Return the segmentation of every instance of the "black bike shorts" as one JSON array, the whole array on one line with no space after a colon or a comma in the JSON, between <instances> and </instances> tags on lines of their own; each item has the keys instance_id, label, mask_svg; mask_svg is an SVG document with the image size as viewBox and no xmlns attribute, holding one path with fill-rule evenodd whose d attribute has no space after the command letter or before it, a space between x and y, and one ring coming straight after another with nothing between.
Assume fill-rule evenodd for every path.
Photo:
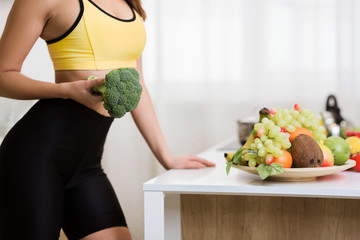
<instances>
[{"instance_id":1,"label":"black bike shorts","mask_svg":"<svg viewBox=\"0 0 360 240\"><path fill-rule=\"evenodd\" d=\"M101 161L105 140L113 118L104 116L72 100L56 99L39 100L28 112L9 132L3 141L0 150L0 240L54 240L59 238L60 229L62 228L69 239L78 239L100 230L117 226L127 227L123 212L111 185L101 166Z\"/></svg>"}]
</instances>

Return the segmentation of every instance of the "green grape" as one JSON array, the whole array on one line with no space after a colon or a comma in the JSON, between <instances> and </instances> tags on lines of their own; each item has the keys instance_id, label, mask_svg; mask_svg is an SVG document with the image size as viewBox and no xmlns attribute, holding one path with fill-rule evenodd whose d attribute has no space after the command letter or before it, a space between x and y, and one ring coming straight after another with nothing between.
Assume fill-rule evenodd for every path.
<instances>
[{"instance_id":1,"label":"green grape","mask_svg":"<svg viewBox=\"0 0 360 240\"><path fill-rule=\"evenodd\" d=\"M291 114L294 118L297 118L298 117L300 113L298 111L294 110L293 111L292 109Z\"/></svg>"},{"instance_id":2,"label":"green grape","mask_svg":"<svg viewBox=\"0 0 360 240\"><path fill-rule=\"evenodd\" d=\"M289 132L294 132L295 130L295 126L290 124L286 126L286 130Z\"/></svg>"},{"instance_id":3,"label":"green grape","mask_svg":"<svg viewBox=\"0 0 360 240\"><path fill-rule=\"evenodd\" d=\"M243 157L245 161L247 161L251 159L252 158L252 154L250 153L245 153Z\"/></svg>"},{"instance_id":4,"label":"green grape","mask_svg":"<svg viewBox=\"0 0 360 240\"><path fill-rule=\"evenodd\" d=\"M272 153L273 153L275 149L274 145L268 145L270 146L266 146L266 151Z\"/></svg>"},{"instance_id":5,"label":"green grape","mask_svg":"<svg viewBox=\"0 0 360 240\"><path fill-rule=\"evenodd\" d=\"M279 133L275 136L275 140L278 142L280 142L283 138L283 136Z\"/></svg>"},{"instance_id":6,"label":"green grape","mask_svg":"<svg viewBox=\"0 0 360 240\"><path fill-rule=\"evenodd\" d=\"M264 117L261 122L265 125L270 121L268 118Z\"/></svg>"},{"instance_id":7,"label":"green grape","mask_svg":"<svg viewBox=\"0 0 360 240\"><path fill-rule=\"evenodd\" d=\"M311 124L310 124L308 120L304 120L306 121L302 124L307 128L309 128Z\"/></svg>"},{"instance_id":8,"label":"green grape","mask_svg":"<svg viewBox=\"0 0 360 240\"><path fill-rule=\"evenodd\" d=\"M299 121L295 120L291 123L296 127L302 127L302 125Z\"/></svg>"},{"instance_id":9,"label":"green grape","mask_svg":"<svg viewBox=\"0 0 360 240\"><path fill-rule=\"evenodd\" d=\"M267 139L264 143L265 146L267 147L271 145L273 145L273 141L269 139Z\"/></svg>"},{"instance_id":10,"label":"green grape","mask_svg":"<svg viewBox=\"0 0 360 240\"><path fill-rule=\"evenodd\" d=\"M279 148L275 150L273 154L273 156L278 158L283 156L283 152L279 149L281 148Z\"/></svg>"},{"instance_id":11,"label":"green grape","mask_svg":"<svg viewBox=\"0 0 360 240\"><path fill-rule=\"evenodd\" d=\"M265 149L265 147L261 147L263 148L259 148L258 152L258 156L263 157L265 157L267 153Z\"/></svg>"},{"instance_id":12,"label":"green grape","mask_svg":"<svg viewBox=\"0 0 360 240\"><path fill-rule=\"evenodd\" d=\"M269 132L268 136L271 138L274 138L277 134L276 130L274 129L276 128L272 128Z\"/></svg>"},{"instance_id":13,"label":"green grape","mask_svg":"<svg viewBox=\"0 0 360 240\"><path fill-rule=\"evenodd\" d=\"M284 148L284 149L288 149L292 146L291 145L290 141L284 141L282 145Z\"/></svg>"},{"instance_id":14,"label":"green grape","mask_svg":"<svg viewBox=\"0 0 360 240\"><path fill-rule=\"evenodd\" d=\"M279 115L279 120L284 120L287 116L288 115L285 110L282 110L280 116ZM281 115L281 119L280 117Z\"/></svg>"},{"instance_id":15,"label":"green grape","mask_svg":"<svg viewBox=\"0 0 360 240\"><path fill-rule=\"evenodd\" d=\"M287 123L290 123L293 119L291 115L289 114L288 114L284 117L284 121Z\"/></svg>"},{"instance_id":16,"label":"green grape","mask_svg":"<svg viewBox=\"0 0 360 240\"><path fill-rule=\"evenodd\" d=\"M287 139L282 139L280 142L280 143L283 148L285 144L286 145L288 141L289 143L289 140Z\"/></svg>"},{"instance_id":17,"label":"green grape","mask_svg":"<svg viewBox=\"0 0 360 240\"><path fill-rule=\"evenodd\" d=\"M255 167L257 163L256 160L257 159L251 158L248 162L248 166L251 167Z\"/></svg>"},{"instance_id":18,"label":"green grape","mask_svg":"<svg viewBox=\"0 0 360 240\"><path fill-rule=\"evenodd\" d=\"M271 120L269 120L265 125L265 127L269 130L271 130L275 125L273 121Z\"/></svg>"},{"instance_id":19,"label":"green grape","mask_svg":"<svg viewBox=\"0 0 360 240\"><path fill-rule=\"evenodd\" d=\"M278 121L277 124L279 127L283 127L287 124L286 123L285 121L281 119L281 120Z\"/></svg>"},{"instance_id":20,"label":"green grape","mask_svg":"<svg viewBox=\"0 0 360 240\"><path fill-rule=\"evenodd\" d=\"M260 148L264 147L262 143L260 143L256 145L257 149L262 149Z\"/></svg>"},{"instance_id":21,"label":"green grape","mask_svg":"<svg viewBox=\"0 0 360 240\"><path fill-rule=\"evenodd\" d=\"M273 141L273 144L275 148L280 149L281 148L281 144L279 142L275 141L274 143Z\"/></svg>"},{"instance_id":22,"label":"green grape","mask_svg":"<svg viewBox=\"0 0 360 240\"><path fill-rule=\"evenodd\" d=\"M269 133L269 137L275 138L276 137L279 132L280 134L280 129L281 131L280 127L276 126L275 127L271 129Z\"/></svg>"},{"instance_id":23,"label":"green grape","mask_svg":"<svg viewBox=\"0 0 360 240\"><path fill-rule=\"evenodd\" d=\"M304 116L300 115L299 115L297 119L301 124L305 124L304 123L306 120Z\"/></svg>"},{"instance_id":24,"label":"green grape","mask_svg":"<svg viewBox=\"0 0 360 240\"><path fill-rule=\"evenodd\" d=\"M262 141L258 138L257 137L254 141L255 145L262 143L260 142Z\"/></svg>"},{"instance_id":25,"label":"green grape","mask_svg":"<svg viewBox=\"0 0 360 240\"><path fill-rule=\"evenodd\" d=\"M269 138L265 135L264 135L260 137L260 139L263 143L264 142Z\"/></svg>"},{"instance_id":26,"label":"green grape","mask_svg":"<svg viewBox=\"0 0 360 240\"><path fill-rule=\"evenodd\" d=\"M263 124L261 123L257 123L254 125L254 129L257 131L259 128L263 126Z\"/></svg>"},{"instance_id":27,"label":"green grape","mask_svg":"<svg viewBox=\"0 0 360 240\"><path fill-rule=\"evenodd\" d=\"M250 148L251 149L256 150L256 144L255 143L251 143Z\"/></svg>"}]
</instances>

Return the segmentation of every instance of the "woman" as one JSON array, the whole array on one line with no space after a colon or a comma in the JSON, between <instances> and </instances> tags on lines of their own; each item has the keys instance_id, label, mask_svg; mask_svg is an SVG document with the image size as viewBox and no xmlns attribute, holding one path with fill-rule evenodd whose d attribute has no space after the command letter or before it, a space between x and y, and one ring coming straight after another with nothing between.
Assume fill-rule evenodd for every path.
<instances>
[{"instance_id":1,"label":"woman","mask_svg":"<svg viewBox=\"0 0 360 240\"><path fill-rule=\"evenodd\" d=\"M141 67L141 53L145 44L145 33L142 21L146 17L139 0L15 0L0 42L0 96L17 99L40 99L18 123L9 131L0 148L0 239L27 239L46 240L57 239L62 227L69 239L131 239L123 213L112 188L101 167L100 161L107 132L113 120L102 106L101 97L91 94L91 88L102 84L105 74L111 70L123 67L134 67L140 74L140 82L144 89L138 106L131 114L137 126L156 157L166 169L177 168L201 168L215 165L195 156L173 156L169 151L158 124L150 98L143 81ZM55 83L43 82L28 78L20 73L23 61L39 36L46 41L55 68ZM86 80L91 74L100 78L90 81Z\"/></svg>"}]
</instances>

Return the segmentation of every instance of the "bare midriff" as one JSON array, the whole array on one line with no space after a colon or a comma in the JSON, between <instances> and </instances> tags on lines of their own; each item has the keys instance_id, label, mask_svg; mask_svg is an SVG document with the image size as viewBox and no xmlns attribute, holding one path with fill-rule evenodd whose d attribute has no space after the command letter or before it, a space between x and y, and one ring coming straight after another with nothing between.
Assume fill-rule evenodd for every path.
<instances>
[{"instance_id":1,"label":"bare midriff","mask_svg":"<svg viewBox=\"0 0 360 240\"><path fill-rule=\"evenodd\" d=\"M105 78L105 75L110 71L114 69L108 69L106 70L59 70L55 71L55 82L57 83L70 82L81 80L87 80L89 76L95 76L99 78ZM95 105L92 109L97 112L105 116L109 116L109 115L107 111L103 106L103 102L98 103L100 104Z\"/></svg>"}]
</instances>

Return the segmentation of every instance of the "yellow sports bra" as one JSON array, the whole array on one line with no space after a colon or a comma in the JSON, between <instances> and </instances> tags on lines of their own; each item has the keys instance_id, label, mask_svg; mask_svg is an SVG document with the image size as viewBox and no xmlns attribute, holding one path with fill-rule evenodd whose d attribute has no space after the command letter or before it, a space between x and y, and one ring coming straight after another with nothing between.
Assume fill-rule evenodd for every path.
<instances>
[{"instance_id":1,"label":"yellow sports bra","mask_svg":"<svg viewBox=\"0 0 360 240\"><path fill-rule=\"evenodd\" d=\"M47 41L48 50L54 66L54 70L89 70L112 69L123 67L136 67L136 59L139 58L144 48L146 39L145 29L140 15L131 7L133 14L133 18L128 20L119 19L111 15L102 9L91 0L79 0L80 4L80 12L74 24L68 31L58 38Z\"/></svg>"}]
</instances>

